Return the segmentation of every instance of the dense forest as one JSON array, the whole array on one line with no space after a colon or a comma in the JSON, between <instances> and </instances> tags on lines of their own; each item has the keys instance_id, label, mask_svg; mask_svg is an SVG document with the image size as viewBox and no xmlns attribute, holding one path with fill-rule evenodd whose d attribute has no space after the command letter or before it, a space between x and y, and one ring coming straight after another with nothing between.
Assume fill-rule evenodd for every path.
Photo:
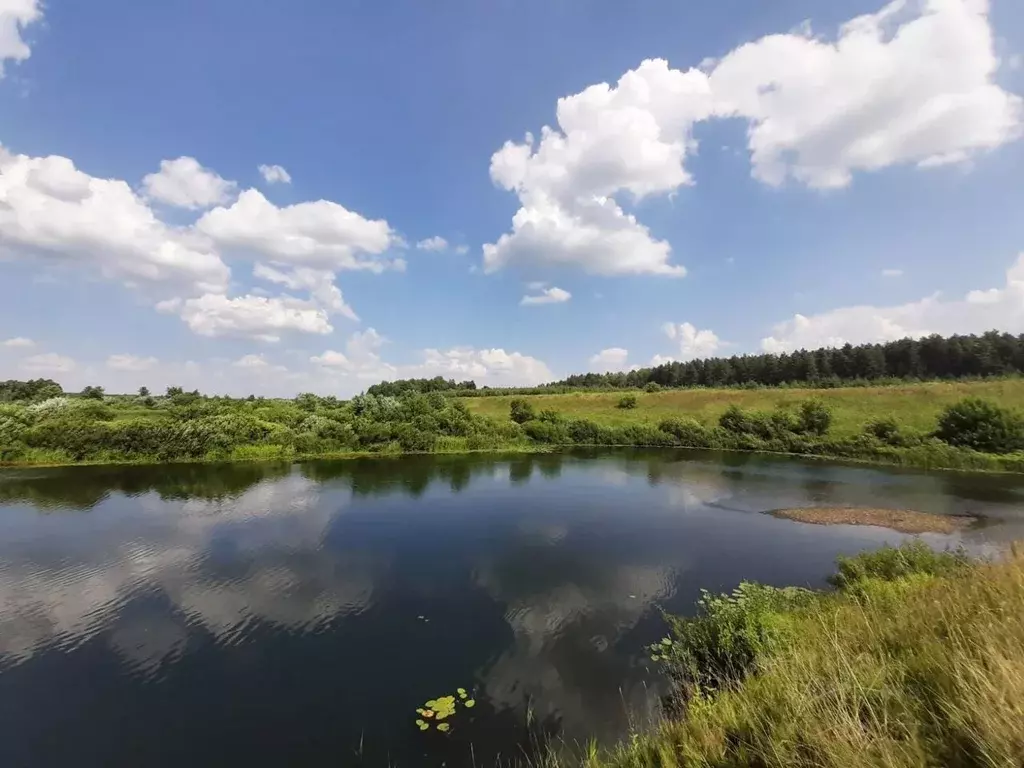
<instances>
[{"instance_id":1,"label":"dense forest","mask_svg":"<svg viewBox=\"0 0 1024 768\"><path fill-rule=\"evenodd\" d=\"M677 362L625 372L578 374L550 384L554 388L619 388L642 387L653 384L663 387L716 387L746 385L778 386L784 384L811 384L828 387L856 380L901 379L937 379L978 377L1024 373L1024 336L991 331L981 335L928 336L920 339L908 338L882 344L845 345L840 347L776 354L745 355Z\"/></svg>"}]
</instances>

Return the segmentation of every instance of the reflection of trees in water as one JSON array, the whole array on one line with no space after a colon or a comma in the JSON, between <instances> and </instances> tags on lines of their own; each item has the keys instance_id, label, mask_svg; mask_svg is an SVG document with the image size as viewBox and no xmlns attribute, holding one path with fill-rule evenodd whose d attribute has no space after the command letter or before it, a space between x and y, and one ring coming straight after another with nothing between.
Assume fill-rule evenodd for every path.
<instances>
[{"instance_id":1,"label":"reflection of trees in water","mask_svg":"<svg viewBox=\"0 0 1024 768\"><path fill-rule=\"evenodd\" d=\"M236 498L260 481L286 476L291 470L288 462L254 463L241 463L211 464L171 464L155 466L109 466L44 469L20 469L5 471L0 475L0 503L28 503L41 510L68 509L87 510L97 505L114 492L132 496L155 492L164 500L204 499L217 500Z\"/></svg>"}]
</instances>

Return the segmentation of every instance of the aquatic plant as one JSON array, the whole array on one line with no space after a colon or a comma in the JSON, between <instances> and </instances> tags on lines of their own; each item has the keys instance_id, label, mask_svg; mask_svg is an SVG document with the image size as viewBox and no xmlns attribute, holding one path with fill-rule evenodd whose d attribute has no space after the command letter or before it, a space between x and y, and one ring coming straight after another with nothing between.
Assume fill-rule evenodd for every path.
<instances>
[{"instance_id":1,"label":"aquatic plant","mask_svg":"<svg viewBox=\"0 0 1024 768\"><path fill-rule=\"evenodd\" d=\"M422 731L428 731L432 723L436 730L443 733L451 732L451 723L447 721L456 715L459 705L466 709L472 709L476 703L465 688L459 687L454 694L442 696L429 700L422 706L415 710L420 717L415 720L415 725Z\"/></svg>"}]
</instances>

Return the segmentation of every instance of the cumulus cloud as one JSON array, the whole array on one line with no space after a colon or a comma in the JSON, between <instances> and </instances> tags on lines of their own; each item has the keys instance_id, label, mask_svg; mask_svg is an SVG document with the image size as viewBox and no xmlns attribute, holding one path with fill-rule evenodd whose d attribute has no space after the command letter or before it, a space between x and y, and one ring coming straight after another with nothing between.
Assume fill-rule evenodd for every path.
<instances>
[{"instance_id":1,"label":"cumulus cloud","mask_svg":"<svg viewBox=\"0 0 1024 768\"><path fill-rule=\"evenodd\" d=\"M687 72L670 69L665 61L651 59L623 75L615 86L601 83L559 100L556 110L558 128L544 127L538 140L528 133L524 142L507 142L491 159L490 173L494 183L517 194L521 206L513 218L512 231L484 247L484 267L491 272L513 262L549 262L579 266L592 273L608 275L638 273L680 276L686 273L682 266L670 264L670 244L653 237L647 228L624 210L615 196L626 192L635 201L653 194L670 192L691 181L683 160L695 146L690 131L695 122L711 116L714 106L706 74L694 69Z\"/></svg>"},{"instance_id":2,"label":"cumulus cloud","mask_svg":"<svg viewBox=\"0 0 1024 768\"><path fill-rule=\"evenodd\" d=\"M284 332L327 334L333 331L327 311L312 302L286 297L267 297L248 294L233 299L221 294L206 294L200 297L181 301L163 302L157 305L158 310L178 313L193 332L206 337L247 337L269 342L278 342Z\"/></svg>"},{"instance_id":3,"label":"cumulus cloud","mask_svg":"<svg viewBox=\"0 0 1024 768\"><path fill-rule=\"evenodd\" d=\"M440 252L446 250L449 246L448 240L440 236L434 236L419 241L415 244L417 249L433 252Z\"/></svg>"},{"instance_id":4,"label":"cumulus cloud","mask_svg":"<svg viewBox=\"0 0 1024 768\"><path fill-rule=\"evenodd\" d=\"M420 361L408 364L394 364L384 361L378 353L386 340L371 328L361 333L354 333L346 344L345 351L329 350L310 358L311 362L320 367L362 380L376 381L403 378L430 378L436 376L460 379L472 379L481 385L498 386L531 386L549 381L553 378L547 366L541 360L516 352L507 352L503 349L479 349L460 347L446 350L426 349L419 353Z\"/></svg>"},{"instance_id":5,"label":"cumulus cloud","mask_svg":"<svg viewBox=\"0 0 1024 768\"><path fill-rule=\"evenodd\" d=\"M749 119L748 141L755 178L775 186L790 178L820 189L849 185L854 170L872 171L900 163L934 166L967 160L977 152L995 148L1019 136L1024 115L1021 98L1003 90L993 81L1000 62L995 54L987 0L923 0L911 6L903 0L895 0L876 13L860 16L844 23L835 42L825 42L803 33L769 36L731 51L715 66L710 78L719 114Z\"/></svg>"},{"instance_id":6,"label":"cumulus cloud","mask_svg":"<svg viewBox=\"0 0 1024 768\"><path fill-rule=\"evenodd\" d=\"M147 204L123 180L95 178L77 169L70 159L58 156L36 157L12 154L0 147L0 248L10 255L45 256L60 259L132 285L178 284L201 290L220 291L225 289L231 272L208 241L192 232L170 227L158 220Z\"/></svg>"},{"instance_id":7,"label":"cumulus cloud","mask_svg":"<svg viewBox=\"0 0 1024 768\"><path fill-rule=\"evenodd\" d=\"M671 248L622 207L619 196L627 195L635 201L652 195L672 193L692 181L684 162L697 148L691 132L696 123L719 117L748 120L748 144L754 178L775 186L790 178L818 189L849 185L854 171L871 171L906 162L928 167L964 161L1020 136L1024 113L1021 98L1000 88L993 79L1000 63L995 55L987 0L923 0L911 7L903 0L896 0L877 13L856 17L843 25L833 43L812 37L808 26L795 32L767 36L687 71L670 68L665 60L648 60L623 75L613 87L604 82L557 101L557 127L543 127L539 140L509 141L491 157L491 180L517 195L521 206L512 219L512 230L483 248L485 272L519 262L544 262L577 266L597 274L639 273L682 276L686 270L670 262Z\"/></svg>"},{"instance_id":8,"label":"cumulus cloud","mask_svg":"<svg viewBox=\"0 0 1024 768\"><path fill-rule=\"evenodd\" d=\"M280 284L291 290L306 290L319 305L332 314L339 314L354 321L359 319L352 308L346 303L340 290L334 283L334 273L328 270L321 270L305 267L290 267L281 264L279 268L258 263L253 268L253 276L270 282Z\"/></svg>"},{"instance_id":9,"label":"cumulus cloud","mask_svg":"<svg viewBox=\"0 0 1024 768\"><path fill-rule=\"evenodd\" d=\"M292 180L291 176L285 168L279 165L271 165L262 164L258 168L261 175L267 184L275 184L279 183L286 184L291 184Z\"/></svg>"},{"instance_id":10,"label":"cumulus cloud","mask_svg":"<svg viewBox=\"0 0 1024 768\"><path fill-rule=\"evenodd\" d=\"M30 57L31 51L22 34L26 27L42 19L42 7L39 0L0 0L0 79L5 75L4 65L8 61L20 62Z\"/></svg>"},{"instance_id":11,"label":"cumulus cloud","mask_svg":"<svg viewBox=\"0 0 1024 768\"><path fill-rule=\"evenodd\" d=\"M322 200L278 208L257 190L249 189L242 192L233 206L216 208L204 214L195 227L223 248L248 252L279 262L330 270L367 270L378 273L389 267L400 268L405 264L399 260L389 260L381 256L397 241L390 227L385 220L370 220L334 202Z\"/></svg>"},{"instance_id":12,"label":"cumulus cloud","mask_svg":"<svg viewBox=\"0 0 1024 768\"><path fill-rule=\"evenodd\" d=\"M589 360L591 368L596 372L615 372L627 370L629 367L627 362L628 358L628 350L624 348L607 348L592 356Z\"/></svg>"},{"instance_id":13,"label":"cumulus cloud","mask_svg":"<svg viewBox=\"0 0 1024 768\"><path fill-rule=\"evenodd\" d=\"M525 306L561 303L568 302L571 298L571 293L558 287L551 287L544 289L539 289L540 293L536 295L525 295L521 300L520 304Z\"/></svg>"},{"instance_id":14,"label":"cumulus cloud","mask_svg":"<svg viewBox=\"0 0 1024 768\"><path fill-rule=\"evenodd\" d=\"M680 360L685 360L708 357L712 355L722 347L723 343L714 332L708 329L699 330L691 323L686 322L677 325L667 322L663 327L664 333L671 339L678 343ZM671 361L672 358L659 358L655 364Z\"/></svg>"},{"instance_id":15,"label":"cumulus cloud","mask_svg":"<svg viewBox=\"0 0 1024 768\"><path fill-rule=\"evenodd\" d=\"M145 371L150 370L156 366L159 362L157 358L151 356L147 357L140 357L129 354L115 354L108 357L106 363L107 367L115 370L126 371Z\"/></svg>"},{"instance_id":16,"label":"cumulus cloud","mask_svg":"<svg viewBox=\"0 0 1024 768\"><path fill-rule=\"evenodd\" d=\"M192 210L205 208L229 202L236 192L237 184L226 180L216 173L202 166L195 158L182 156L174 160L165 160L160 163L160 172L147 175L143 180L143 188L148 198L173 206Z\"/></svg>"},{"instance_id":17,"label":"cumulus cloud","mask_svg":"<svg viewBox=\"0 0 1024 768\"><path fill-rule=\"evenodd\" d=\"M816 315L807 316L800 314L775 326L771 336L762 339L761 346L765 352L780 353L804 348L808 349L865 343L884 342L907 337L919 337L932 334L983 333L994 328L1013 333L1024 333L1024 252L1007 271L1004 285L997 288L970 291L963 298L944 300L940 294L935 294L910 303L880 307L864 305L839 308Z\"/></svg>"},{"instance_id":18,"label":"cumulus cloud","mask_svg":"<svg viewBox=\"0 0 1024 768\"><path fill-rule=\"evenodd\" d=\"M77 367L75 362L72 358L54 353L45 353L31 356L22 360L19 366L24 371L37 374L57 374L71 372Z\"/></svg>"},{"instance_id":19,"label":"cumulus cloud","mask_svg":"<svg viewBox=\"0 0 1024 768\"><path fill-rule=\"evenodd\" d=\"M0 346L8 348L30 348L34 346L35 342L28 338L22 337L16 337L4 340Z\"/></svg>"}]
</instances>

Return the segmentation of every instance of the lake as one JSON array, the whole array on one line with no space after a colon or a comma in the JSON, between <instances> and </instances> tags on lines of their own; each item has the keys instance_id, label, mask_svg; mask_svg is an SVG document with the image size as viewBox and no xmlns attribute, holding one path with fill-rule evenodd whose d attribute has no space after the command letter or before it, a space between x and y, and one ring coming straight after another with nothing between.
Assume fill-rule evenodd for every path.
<instances>
[{"instance_id":1,"label":"lake","mask_svg":"<svg viewBox=\"0 0 1024 768\"><path fill-rule=\"evenodd\" d=\"M1024 534L1024 477L896 470L740 454L720 455L681 451L619 451L528 456L425 456L324 462L0 470L0 766L370 766L495 765L495 759L523 757L541 739L613 739L655 713L660 680L642 648L664 634L660 610L691 613L701 590L731 590L742 580L823 587L836 557L905 538L882 528L809 526L764 515L765 510L810 504L867 505L984 516L984 523L955 537L925 536L935 546L960 543L982 553ZM458 711L449 734L417 730L415 708L463 686L477 706Z\"/></svg>"}]
</instances>

